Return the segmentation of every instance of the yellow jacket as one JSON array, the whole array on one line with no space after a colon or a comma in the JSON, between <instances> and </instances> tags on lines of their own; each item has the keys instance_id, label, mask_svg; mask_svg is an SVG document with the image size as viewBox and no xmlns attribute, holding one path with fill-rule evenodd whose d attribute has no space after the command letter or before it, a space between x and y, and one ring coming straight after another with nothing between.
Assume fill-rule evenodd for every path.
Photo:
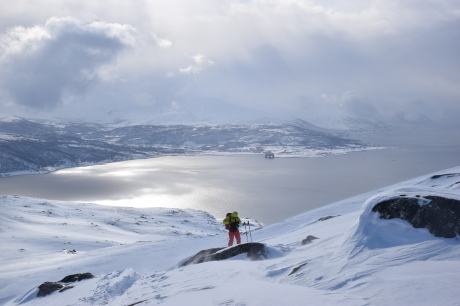
<instances>
[{"instance_id":1,"label":"yellow jacket","mask_svg":"<svg viewBox=\"0 0 460 306\"><path fill-rule=\"evenodd\" d=\"M234 232L238 230L238 226L241 222L240 217L239 219L238 214L237 212L233 212L230 217L226 217L223 221L224 224L229 225L228 228L231 232Z\"/></svg>"}]
</instances>

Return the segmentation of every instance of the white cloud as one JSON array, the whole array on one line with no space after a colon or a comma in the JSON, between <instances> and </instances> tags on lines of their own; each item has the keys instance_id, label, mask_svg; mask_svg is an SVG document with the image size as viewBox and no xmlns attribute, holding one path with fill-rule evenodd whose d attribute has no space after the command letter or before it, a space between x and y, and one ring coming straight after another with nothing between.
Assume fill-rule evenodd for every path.
<instances>
[{"instance_id":1,"label":"white cloud","mask_svg":"<svg viewBox=\"0 0 460 306\"><path fill-rule=\"evenodd\" d=\"M152 37L155 42L161 47L166 48L171 47L172 43L172 42L168 40L163 38L163 39L158 37L155 33L152 33Z\"/></svg>"},{"instance_id":2,"label":"white cloud","mask_svg":"<svg viewBox=\"0 0 460 306\"><path fill-rule=\"evenodd\" d=\"M188 74L199 74L204 68L209 67L215 65L215 64L212 60L206 59L206 57L202 54L197 54L193 56L191 56L191 58L194 62L194 64L190 65L185 68L181 68L179 69L181 73Z\"/></svg>"}]
</instances>

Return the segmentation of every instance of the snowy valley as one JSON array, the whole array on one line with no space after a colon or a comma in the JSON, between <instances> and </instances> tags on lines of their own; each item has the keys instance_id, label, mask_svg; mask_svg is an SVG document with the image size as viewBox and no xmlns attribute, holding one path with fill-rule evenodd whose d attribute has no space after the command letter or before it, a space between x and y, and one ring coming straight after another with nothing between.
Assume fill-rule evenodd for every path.
<instances>
[{"instance_id":1,"label":"snowy valley","mask_svg":"<svg viewBox=\"0 0 460 306\"><path fill-rule=\"evenodd\" d=\"M251 225L251 232L247 235L241 226L243 243L251 240L265 244L268 259L253 262L244 253L228 259L181 266L189 258L202 250L227 246L227 235L220 220L202 211L159 208L140 209L101 206L85 203L70 203L12 196L1 197L1 232L0 304L7 305L308 305L458 305L460 295L457 284L460 273L460 206L460 167L417 178L329 205L265 227L241 211L240 216ZM58 282L67 276L79 273L91 273L94 278L62 284L67 288L38 298L38 286L46 282ZM390 202L390 212L399 211L399 218L381 219L382 212L374 211L376 207ZM443 220L440 225L450 233L441 237L434 229L437 218ZM403 210L410 206L418 211L414 217ZM422 222L418 228L400 218L410 219L413 224ZM428 219L421 220L427 209L435 209L428 213Z\"/></svg>"}]
</instances>

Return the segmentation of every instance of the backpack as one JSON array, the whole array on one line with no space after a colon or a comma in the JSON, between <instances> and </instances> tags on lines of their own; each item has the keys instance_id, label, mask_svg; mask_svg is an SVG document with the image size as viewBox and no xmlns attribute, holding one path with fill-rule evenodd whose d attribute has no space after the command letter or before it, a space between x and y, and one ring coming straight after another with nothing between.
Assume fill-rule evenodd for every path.
<instances>
[{"instance_id":1,"label":"backpack","mask_svg":"<svg viewBox=\"0 0 460 306\"><path fill-rule=\"evenodd\" d=\"M230 232L234 232L238 231L238 224L236 218L230 218L229 223L229 230Z\"/></svg>"}]
</instances>

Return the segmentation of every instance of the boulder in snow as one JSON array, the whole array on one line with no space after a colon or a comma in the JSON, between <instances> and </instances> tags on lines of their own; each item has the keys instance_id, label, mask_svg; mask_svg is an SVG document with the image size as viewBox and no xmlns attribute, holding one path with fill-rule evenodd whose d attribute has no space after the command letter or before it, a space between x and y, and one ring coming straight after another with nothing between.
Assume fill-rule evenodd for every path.
<instances>
[{"instance_id":1,"label":"boulder in snow","mask_svg":"<svg viewBox=\"0 0 460 306\"><path fill-rule=\"evenodd\" d=\"M313 240L318 239L320 238L310 235L309 235L305 238L307 239L302 240L302 245L308 244L312 242Z\"/></svg>"},{"instance_id":2,"label":"boulder in snow","mask_svg":"<svg viewBox=\"0 0 460 306\"><path fill-rule=\"evenodd\" d=\"M265 245L263 243L251 242L237 245L232 247L224 248L219 248L204 250L202 250L182 264L180 266L185 266L189 264L196 263L201 263L209 261L215 261L227 259L247 252L247 256L253 260L260 260L264 258L267 258Z\"/></svg>"},{"instance_id":3,"label":"boulder in snow","mask_svg":"<svg viewBox=\"0 0 460 306\"><path fill-rule=\"evenodd\" d=\"M69 289L73 287L74 286L67 286L63 284L56 282L44 282L44 283L39 286L38 285L39 292L37 293L37 297L42 297L52 293L53 292L59 290L59 292L61 292L67 289Z\"/></svg>"},{"instance_id":4,"label":"boulder in snow","mask_svg":"<svg viewBox=\"0 0 460 306\"><path fill-rule=\"evenodd\" d=\"M94 275L88 272L86 273L81 273L69 275L65 277L61 280L59 281L64 283L80 281L84 279L90 279L95 277Z\"/></svg>"},{"instance_id":5,"label":"boulder in snow","mask_svg":"<svg viewBox=\"0 0 460 306\"><path fill-rule=\"evenodd\" d=\"M380 213L380 218L385 219L400 218L410 223L416 228L424 228L428 229L430 233L437 237L453 238L460 234L460 201L453 199L446 198L438 196L420 196L418 197L396 197L379 203L372 208L372 211Z\"/></svg>"},{"instance_id":6,"label":"boulder in snow","mask_svg":"<svg viewBox=\"0 0 460 306\"><path fill-rule=\"evenodd\" d=\"M73 288L73 286L69 286L65 284L67 283L74 282L83 280L84 279L90 279L95 277L93 274L89 273L79 273L77 274L69 275L63 278L61 281L57 282L45 282L38 286L39 292L37 293L37 297L42 297L52 293L52 292L57 291L61 292L65 290Z\"/></svg>"},{"instance_id":7,"label":"boulder in snow","mask_svg":"<svg viewBox=\"0 0 460 306\"><path fill-rule=\"evenodd\" d=\"M199 262L197 261L211 254L213 254L221 250L226 249L222 247L220 248L213 248L199 251L198 253L188 259L180 265L181 267L184 266L194 263L195 263Z\"/></svg>"}]
</instances>

